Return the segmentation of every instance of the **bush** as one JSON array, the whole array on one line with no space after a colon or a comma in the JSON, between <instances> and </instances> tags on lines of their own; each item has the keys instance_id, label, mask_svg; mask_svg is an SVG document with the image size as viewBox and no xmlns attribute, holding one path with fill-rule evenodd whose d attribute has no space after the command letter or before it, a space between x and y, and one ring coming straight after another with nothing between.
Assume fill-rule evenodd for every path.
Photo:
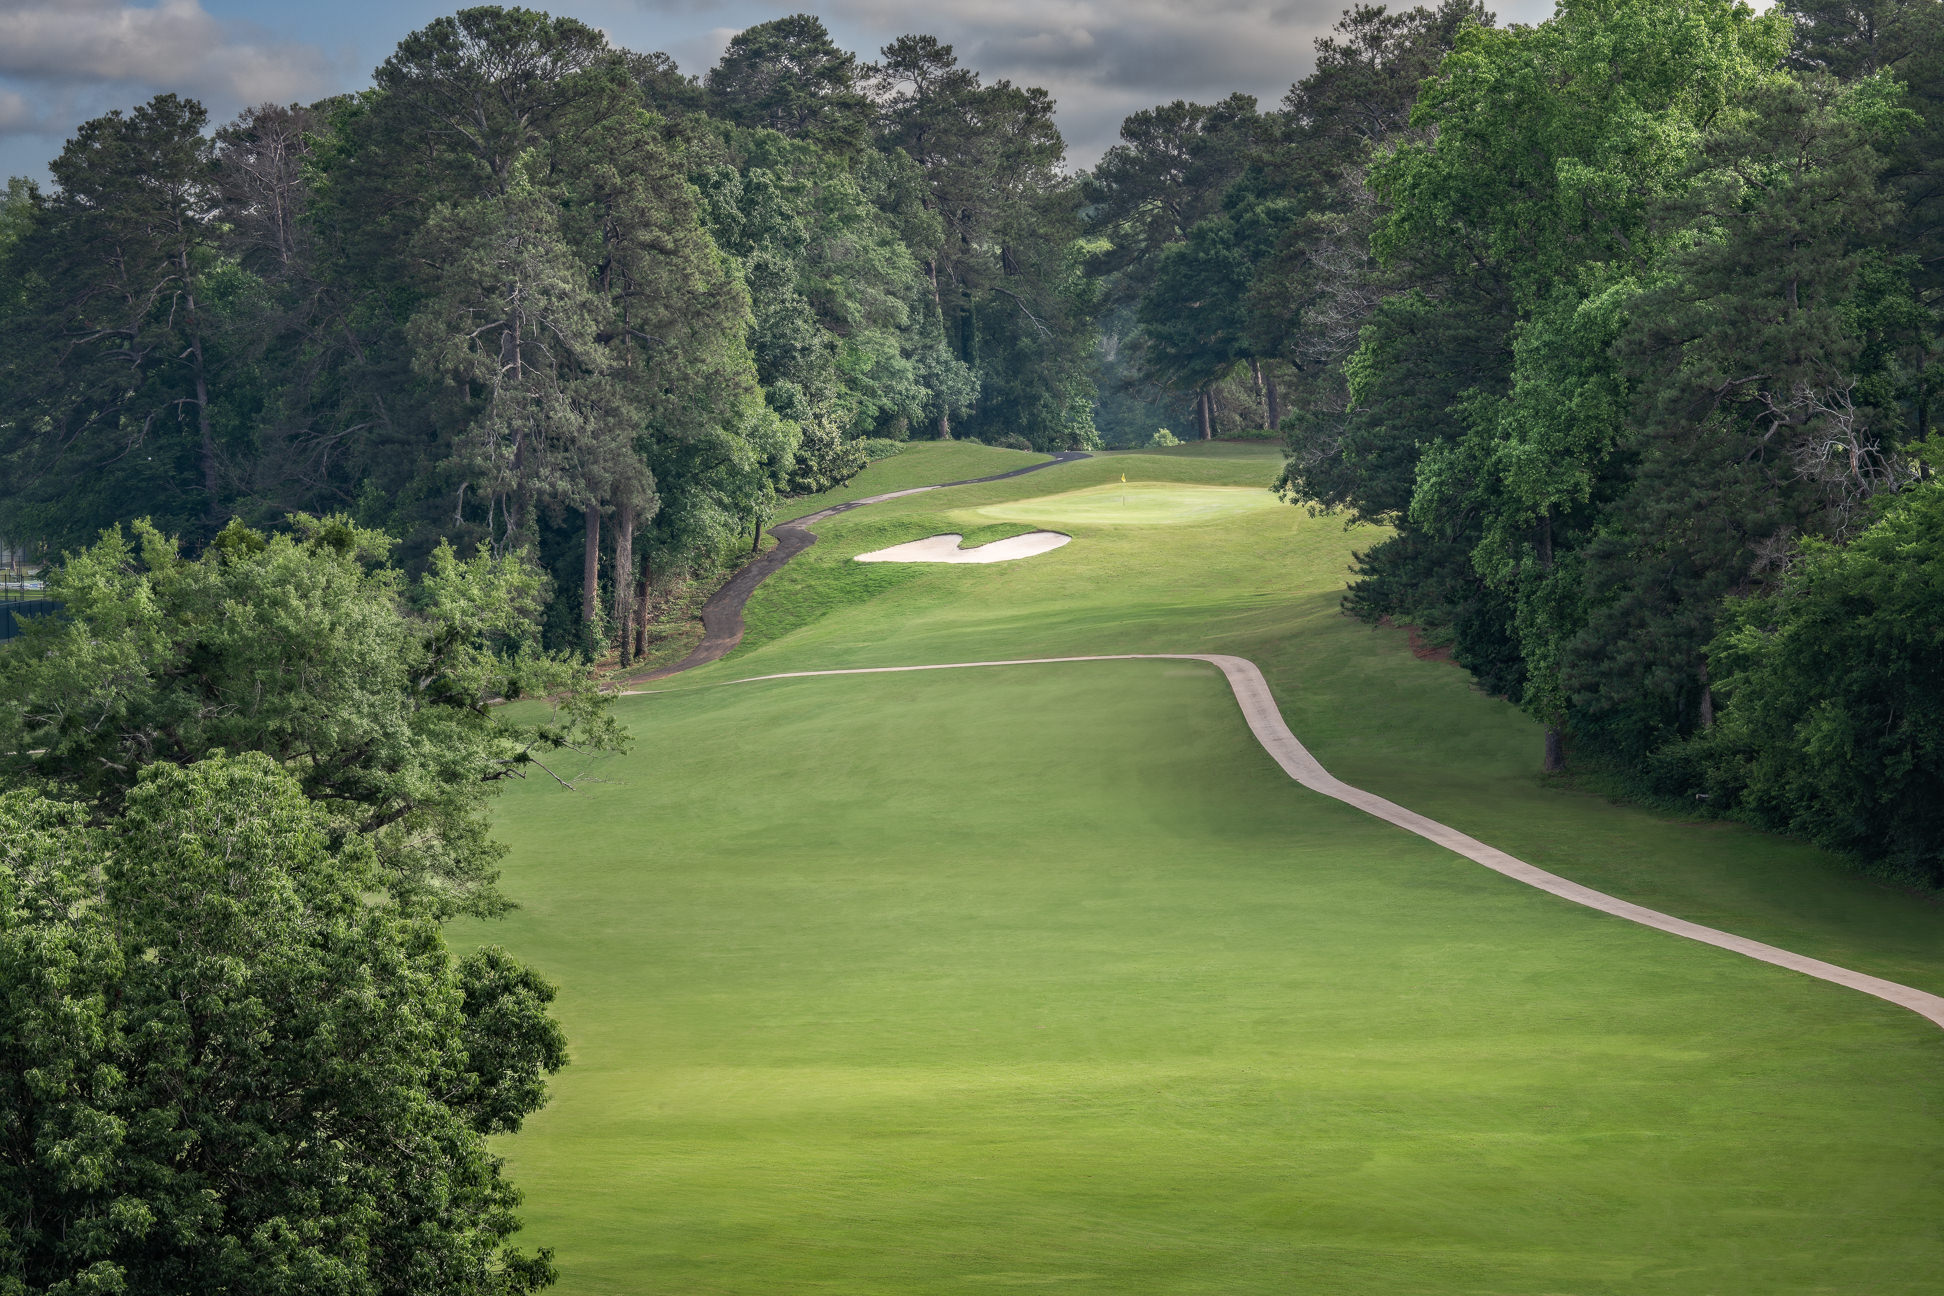
<instances>
[{"instance_id":1,"label":"bush","mask_svg":"<svg viewBox=\"0 0 1944 1296\"><path fill-rule=\"evenodd\" d=\"M384 872L368 838L350 834L267 754L247 753L182 764L157 763L110 816L26 788L0 793L0 1017L9 1058L0 1071L0 1127L7 1129L7 1173L0 1177L0 1289L12 1292L383 1292L403 1296L515 1296L550 1284L552 1264L512 1249L518 1197L489 1142L545 1103L545 1078L566 1062L564 1039L547 1012L554 989L499 951L449 952L435 923L378 903Z\"/></svg>"},{"instance_id":2,"label":"bush","mask_svg":"<svg viewBox=\"0 0 1944 1296\"><path fill-rule=\"evenodd\" d=\"M820 412L800 421L801 436L787 484L787 493L794 495L816 494L841 485L862 470L867 461L861 441L845 440L835 421Z\"/></svg>"},{"instance_id":3,"label":"bush","mask_svg":"<svg viewBox=\"0 0 1944 1296\"><path fill-rule=\"evenodd\" d=\"M900 454L907 446L907 442L880 437L863 438L855 444L860 448L867 462L873 462Z\"/></svg>"},{"instance_id":4,"label":"bush","mask_svg":"<svg viewBox=\"0 0 1944 1296\"><path fill-rule=\"evenodd\" d=\"M1032 451L1034 447L1031 442L1023 436L1013 433L1009 433L987 438L987 444L1001 448L1006 448L1024 451Z\"/></svg>"},{"instance_id":5,"label":"bush","mask_svg":"<svg viewBox=\"0 0 1944 1296\"><path fill-rule=\"evenodd\" d=\"M1177 446L1183 443L1168 429L1163 427L1156 430L1147 443L1148 448L1163 448Z\"/></svg>"},{"instance_id":6,"label":"bush","mask_svg":"<svg viewBox=\"0 0 1944 1296\"><path fill-rule=\"evenodd\" d=\"M1877 521L1845 547L1810 540L1775 594L1731 602L1709 654L1725 706L1718 724L1661 761L1666 778L1699 777L1713 804L1862 857L1897 878L1944 886L1944 612L1944 483L1932 481L1894 497Z\"/></svg>"},{"instance_id":7,"label":"bush","mask_svg":"<svg viewBox=\"0 0 1944 1296\"><path fill-rule=\"evenodd\" d=\"M462 558L442 544L417 582L388 566L391 539L339 519L292 518L296 534L262 535L234 522L195 560L144 521L68 558L48 583L64 615L33 620L23 635L0 647L0 785L29 785L111 816L156 765L175 767L222 753L263 752L277 760L331 817L335 832L368 837L395 902L442 917L461 911L491 915L504 905L493 885L502 851L489 834L489 803L504 780L550 769L556 755L619 744L623 737L587 669L575 660L536 652L528 641L542 594L541 575L519 556ZM550 714L523 720L496 702L528 695L557 700Z\"/></svg>"}]
</instances>

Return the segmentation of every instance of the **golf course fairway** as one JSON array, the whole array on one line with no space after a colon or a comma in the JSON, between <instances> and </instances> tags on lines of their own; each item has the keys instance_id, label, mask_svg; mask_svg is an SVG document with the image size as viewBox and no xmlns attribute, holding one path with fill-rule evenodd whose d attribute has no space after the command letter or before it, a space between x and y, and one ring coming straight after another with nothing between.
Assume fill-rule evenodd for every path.
<instances>
[{"instance_id":1,"label":"golf course fairway","mask_svg":"<svg viewBox=\"0 0 1944 1296\"><path fill-rule=\"evenodd\" d=\"M524 1191L527 1245L554 1247L564 1293L945 1293L1036 1286L1097 1293L1920 1293L1944 1284L1944 1033L1915 1015L1853 992L1585 910L1529 889L1292 783L1253 740L1220 675L1201 663L1132 660L713 685L772 672L1117 652L1230 652L1260 663L1293 730L1334 773L1550 870L1641 904L1934 992L1944 990L1944 912L1848 873L1819 851L1727 824L1679 822L1542 781L1535 728L1448 664L1416 658L1404 633L1361 626L1336 609L1349 559L1376 535L1273 502L1149 524L1083 513L1125 474L1157 495L1265 486L1277 456L1187 448L1059 465L1024 477L891 500L817 523L818 542L756 591L738 651L617 705L636 742L572 792L531 780L500 803L511 917L452 929L454 943L501 942L556 981L573 1056L548 1107L499 1147ZM856 565L851 555L950 531L974 545L1057 521L1074 543L1026 563ZM931 447L912 447L851 484L861 498L880 467L915 476Z\"/></svg>"}]
</instances>

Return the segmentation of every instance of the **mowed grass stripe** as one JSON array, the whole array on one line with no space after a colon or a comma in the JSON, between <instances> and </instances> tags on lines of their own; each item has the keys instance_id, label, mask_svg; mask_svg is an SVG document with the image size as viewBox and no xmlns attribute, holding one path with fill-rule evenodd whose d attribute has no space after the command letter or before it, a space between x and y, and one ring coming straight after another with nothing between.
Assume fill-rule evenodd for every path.
<instances>
[{"instance_id":1,"label":"mowed grass stripe","mask_svg":"<svg viewBox=\"0 0 1944 1296\"><path fill-rule=\"evenodd\" d=\"M625 702L645 745L578 796L525 786L508 800L509 888L527 907L495 933L558 977L577 1059L528 1133L508 1142L535 1241L559 1247L569 1292L945 1291L1065 1283L1090 1291L1929 1291L1937 1250L1936 1047L1922 1021L1840 990L1577 911L1292 786L1251 740L1218 678L1192 664L1092 663L987 673L778 682Z\"/></svg>"}]
</instances>

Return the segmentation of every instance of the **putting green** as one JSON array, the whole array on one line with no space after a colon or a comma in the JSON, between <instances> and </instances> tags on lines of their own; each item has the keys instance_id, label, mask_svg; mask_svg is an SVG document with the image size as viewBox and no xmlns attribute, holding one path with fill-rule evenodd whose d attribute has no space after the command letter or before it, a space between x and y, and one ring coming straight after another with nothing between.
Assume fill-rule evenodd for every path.
<instances>
[{"instance_id":1,"label":"putting green","mask_svg":"<svg viewBox=\"0 0 1944 1296\"><path fill-rule=\"evenodd\" d=\"M1269 511L1289 507L1264 489L1145 481L1120 483L981 507L970 511L989 521L1068 525L1175 525L1206 522L1239 514Z\"/></svg>"},{"instance_id":2,"label":"putting green","mask_svg":"<svg viewBox=\"0 0 1944 1296\"><path fill-rule=\"evenodd\" d=\"M1114 651L1232 651L1261 663L1294 730L1335 773L1551 870L1656 908L1933 991L1944 990L1944 911L1846 873L1821 853L1730 825L1680 823L1540 781L1535 727L1448 665L1415 659L1402 632L1369 630L1337 610L1345 565L1376 533L1286 507L1218 515L1195 527L1101 525L1055 562L957 566L856 565L851 555L966 526L966 512L1112 486L1122 470L1203 487L1258 485L1276 471L1274 457L1121 456L875 506L820 523L819 542L757 592L743 650L619 707L639 744L575 793L529 781L500 803L508 893L524 907L501 923L455 926L453 942L498 940L557 980L573 1057L546 1109L499 1146L526 1195L524 1245L555 1247L565 1293L947 1293L1026 1285L1105 1293L1573 1293L1577 1296L1936 1291L1944 1263L1943 1032L1877 1000L1578 908L1518 885L1292 784L1258 747L1215 671L1191 663L1107 662L693 687L765 672Z\"/></svg>"}]
</instances>

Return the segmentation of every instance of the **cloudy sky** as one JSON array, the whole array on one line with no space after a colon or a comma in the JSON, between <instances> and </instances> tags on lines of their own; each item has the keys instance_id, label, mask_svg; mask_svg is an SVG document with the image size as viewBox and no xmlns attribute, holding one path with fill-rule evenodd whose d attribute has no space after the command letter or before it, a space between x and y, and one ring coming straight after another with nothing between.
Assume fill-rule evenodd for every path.
<instances>
[{"instance_id":1,"label":"cloudy sky","mask_svg":"<svg viewBox=\"0 0 1944 1296\"><path fill-rule=\"evenodd\" d=\"M1207 101L1241 89L1271 103L1311 67L1312 43L1350 0L964 0L936 9L884 0L840 0L771 4L726 0L528 0L535 6L579 17L629 48L667 50L692 74L707 70L735 30L803 8L819 12L840 42L867 58L892 37L927 31L955 45L962 61L987 75L1046 87L1055 95L1074 163L1088 165L1114 140L1120 120L1132 110L1179 98ZM303 100L363 86L400 37L464 0L0 0L0 173L41 177L75 124L112 107L128 107L164 89L200 98L220 121L250 102ZM1499 0L1500 21L1538 21L1551 12L1551 0Z\"/></svg>"}]
</instances>

